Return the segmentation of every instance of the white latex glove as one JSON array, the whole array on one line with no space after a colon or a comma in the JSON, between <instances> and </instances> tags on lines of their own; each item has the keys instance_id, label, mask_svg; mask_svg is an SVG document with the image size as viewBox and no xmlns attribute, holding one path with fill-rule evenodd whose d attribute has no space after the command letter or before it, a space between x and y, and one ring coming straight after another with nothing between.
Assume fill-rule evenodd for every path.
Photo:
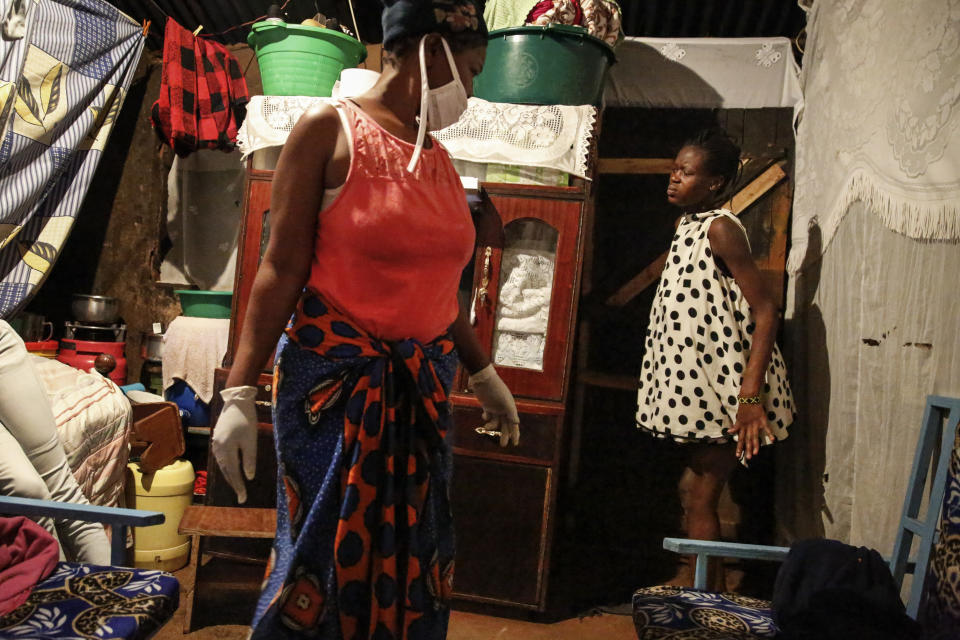
<instances>
[{"instance_id":1,"label":"white latex glove","mask_svg":"<svg viewBox=\"0 0 960 640\"><path fill-rule=\"evenodd\" d=\"M247 493L241 471L241 456L243 463L243 473L249 481L254 479L256 467L257 439L257 422L255 404L257 389L253 386L241 386L222 389L220 394L224 402L223 407L213 431L212 450L217 463L227 482L235 491L238 503L242 504L246 501Z\"/></svg>"},{"instance_id":2,"label":"white latex glove","mask_svg":"<svg viewBox=\"0 0 960 640\"><path fill-rule=\"evenodd\" d=\"M519 416L513 396L491 364L468 377L468 388L475 394L483 409L482 417L485 422L484 428L489 432L499 432L500 438L500 444L503 448L510 440L516 446L519 442Z\"/></svg>"}]
</instances>

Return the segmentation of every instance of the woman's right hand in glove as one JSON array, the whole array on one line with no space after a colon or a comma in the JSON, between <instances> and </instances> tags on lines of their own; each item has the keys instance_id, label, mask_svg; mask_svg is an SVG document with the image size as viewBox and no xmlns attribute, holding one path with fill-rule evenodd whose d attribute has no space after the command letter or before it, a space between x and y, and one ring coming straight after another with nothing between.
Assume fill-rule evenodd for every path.
<instances>
[{"instance_id":1,"label":"woman's right hand in glove","mask_svg":"<svg viewBox=\"0 0 960 640\"><path fill-rule=\"evenodd\" d=\"M257 440L257 422L255 404L257 389L253 386L228 387L219 392L224 404L213 431L211 447L217 463L227 482L236 493L238 503L242 504L246 501L247 495L243 474L247 480L253 480L256 468ZM241 475L241 457L242 459L243 475Z\"/></svg>"}]
</instances>

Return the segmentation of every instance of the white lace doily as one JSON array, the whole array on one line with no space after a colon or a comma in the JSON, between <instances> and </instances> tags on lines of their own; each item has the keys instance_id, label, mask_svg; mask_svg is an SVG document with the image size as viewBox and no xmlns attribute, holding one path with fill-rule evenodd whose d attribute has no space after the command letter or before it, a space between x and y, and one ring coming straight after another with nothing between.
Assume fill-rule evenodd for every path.
<instances>
[{"instance_id":1,"label":"white lace doily","mask_svg":"<svg viewBox=\"0 0 960 640\"><path fill-rule=\"evenodd\" d=\"M556 252L531 249L507 249L503 250L501 270L505 275L499 291L494 340L495 344L494 360L496 364L530 369L543 370L543 352L547 330Z\"/></svg>"},{"instance_id":2,"label":"white lace doily","mask_svg":"<svg viewBox=\"0 0 960 640\"><path fill-rule=\"evenodd\" d=\"M251 153L264 148L283 145L293 127L299 119L311 106L323 102L334 102L333 98L297 96L272 96L254 95L247 106L247 114L238 132L237 143L244 159Z\"/></svg>"},{"instance_id":3,"label":"white lace doily","mask_svg":"<svg viewBox=\"0 0 960 640\"><path fill-rule=\"evenodd\" d=\"M456 124L433 134L456 159L468 161L549 168L585 177L592 131L597 111L593 106L543 106L493 103L471 97L467 110ZM247 107L247 115L238 132L237 142L244 159L251 153L267 147L282 146L297 120L312 106L321 102L335 102L332 98L257 95L252 97Z\"/></svg>"},{"instance_id":4,"label":"white lace doily","mask_svg":"<svg viewBox=\"0 0 960 640\"><path fill-rule=\"evenodd\" d=\"M788 269L795 273L807 260L817 258L826 248L852 202L862 200L888 228L911 237L940 240L960 240L960 133L960 0L918 0L904 4L875 0L841 0L814 3L808 19L808 39L802 76L807 105L798 131L793 233ZM807 250L812 227L820 230L819 251Z\"/></svg>"},{"instance_id":5,"label":"white lace doily","mask_svg":"<svg viewBox=\"0 0 960 640\"><path fill-rule=\"evenodd\" d=\"M589 105L576 106L556 105L523 105L488 102L478 98L471 98L467 110L456 124L434 133L435 138L443 144L454 158L469 161L545 167L559 170L586 178L590 143L597 110Z\"/></svg>"}]
</instances>

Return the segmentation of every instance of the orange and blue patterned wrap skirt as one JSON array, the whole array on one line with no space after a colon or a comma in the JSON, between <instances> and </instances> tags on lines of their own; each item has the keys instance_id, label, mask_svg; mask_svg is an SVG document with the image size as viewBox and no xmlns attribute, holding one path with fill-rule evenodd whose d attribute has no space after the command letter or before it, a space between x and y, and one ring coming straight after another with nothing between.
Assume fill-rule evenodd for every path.
<instances>
[{"instance_id":1,"label":"orange and blue patterned wrap skirt","mask_svg":"<svg viewBox=\"0 0 960 640\"><path fill-rule=\"evenodd\" d=\"M453 571L454 537L448 492L453 456L444 437L452 421L447 396L457 363L452 341L444 336L424 345L412 339L388 343L368 335L309 289L304 293L278 347L274 376L273 420L278 461L277 532L262 593L253 624L252 638L317 638L335 640L440 640L446 636Z\"/></svg>"}]
</instances>

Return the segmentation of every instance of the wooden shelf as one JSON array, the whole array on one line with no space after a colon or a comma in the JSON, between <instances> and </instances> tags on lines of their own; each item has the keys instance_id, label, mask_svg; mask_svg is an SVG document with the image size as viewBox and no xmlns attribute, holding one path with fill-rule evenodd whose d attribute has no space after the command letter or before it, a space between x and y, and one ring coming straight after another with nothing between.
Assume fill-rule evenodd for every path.
<instances>
[{"instance_id":1,"label":"wooden shelf","mask_svg":"<svg viewBox=\"0 0 960 640\"><path fill-rule=\"evenodd\" d=\"M576 380L577 384L632 391L636 391L638 388L637 377L623 374L610 374L597 371L583 370L577 374Z\"/></svg>"}]
</instances>

